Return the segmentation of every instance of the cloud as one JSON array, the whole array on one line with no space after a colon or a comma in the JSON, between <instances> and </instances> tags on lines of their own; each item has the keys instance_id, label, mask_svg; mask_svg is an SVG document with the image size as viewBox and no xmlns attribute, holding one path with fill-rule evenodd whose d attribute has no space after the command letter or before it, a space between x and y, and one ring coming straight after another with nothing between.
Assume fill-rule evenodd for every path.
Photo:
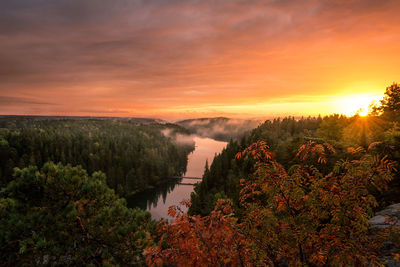
<instances>
[{"instance_id":1,"label":"cloud","mask_svg":"<svg viewBox=\"0 0 400 267\"><path fill-rule=\"evenodd\" d=\"M32 98L22 97L14 97L0 96L0 105L19 105L23 104L36 105L56 105L58 104L46 102L38 100Z\"/></svg>"},{"instance_id":2,"label":"cloud","mask_svg":"<svg viewBox=\"0 0 400 267\"><path fill-rule=\"evenodd\" d=\"M75 110L132 110L137 113L145 112L152 113L160 106L174 106L190 102L194 107L208 103L230 105L264 99L289 97L296 95L314 95L323 90L336 91L339 84L331 84L333 79L345 84L365 76L380 82L398 76L394 68L393 58L400 54L399 48L391 45L400 41L399 2L390 0L342 1L288 1L245 1L241 0L219 1L113 0L86 0L2 0L0 7L0 92L15 97L19 97L28 93L48 102L54 101ZM152 103L155 98L159 99L157 106ZM384 66L377 72L376 66ZM144 102L147 109L141 108Z\"/></svg>"},{"instance_id":3,"label":"cloud","mask_svg":"<svg viewBox=\"0 0 400 267\"><path fill-rule=\"evenodd\" d=\"M129 112L125 110L122 110L118 109L114 110L96 109L81 109L77 112L84 114L98 114L102 113L107 114L124 114L129 114Z\"/></svg>"}]
</instances>

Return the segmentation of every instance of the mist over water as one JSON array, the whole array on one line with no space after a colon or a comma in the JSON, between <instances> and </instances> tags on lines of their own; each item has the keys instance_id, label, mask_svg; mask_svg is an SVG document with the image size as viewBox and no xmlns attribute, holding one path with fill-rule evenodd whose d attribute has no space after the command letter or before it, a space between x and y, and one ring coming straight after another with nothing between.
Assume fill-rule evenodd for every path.
<instances>
[{"instance_id":1,"label":"mist over water","mask_svg":"<svg viewBox=\"0 0 400 267\"><path fill-rule=\"evenodd\" d=\"M179 204L179 202L185 199L190 199L190 195L194 188L194 185L182 185L171 183L141 193L127 199L128 201L128 206L132 208L139 207L148 211L152 214L153 219L159 220L159 219L164 218L171 219L168 215L168 207ZM188 157L187 171L184 176L189 177L202 177L207 159L209 164L210 166L214 157L214 156L222 151L222 149L226 147L227 142L217 141L210 138L205 138L197 136L193 136L193 140L195 141L195 149ZM194 183L199 180L183 179L182 178L181 183Z\"/></svg>"},{"instance_id":2,"label":"mist over water","mask_svg":"<svg viewBox=\"0 0 400 267\"><path fill-rule=\"evenodd\" d=\"M195 149L188 157L188 161L187 170L184 176L189 177L202 177L204 170L207 159L210 166L215 155L221 152L223 148L225 148L228 142L217 141L210 138L205 138L196 136L194 137L195 145Z\"/></svg>"}]
</instances>

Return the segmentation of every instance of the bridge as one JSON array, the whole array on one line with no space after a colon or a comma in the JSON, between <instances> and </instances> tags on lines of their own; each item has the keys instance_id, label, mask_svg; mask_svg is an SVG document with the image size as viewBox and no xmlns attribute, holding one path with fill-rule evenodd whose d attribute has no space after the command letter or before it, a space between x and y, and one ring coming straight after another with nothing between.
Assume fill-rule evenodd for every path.
<instances>
[{"instance_id":1,"label":"bridge","mask_svg":"<svg viewBox=\"0 0 400 267\"><path fill-rule=\"evenodd\" d=\"M195 180L199 180L199 181L203 179L200 177L193 177L177 176L172 176L167 178L171 179L175 179L177 180L186 179ZM183 183L181 182L177 184L182 185L195 185L199 182L189 183Z\"/></svg>"},{"instance_id":2,"label":"bridge","mask_svg":"<svg viewBox=\"0 0 400 267\"><path fill-rule=\"evenodd\" d=\"M193 186L199 183L178 183L178 185L188 185Z\"/></svg>"},{"instance_id":3,"label":"bridge","mask_svg":"<svg viewBox=\"0 0 400 267\"><path fill-rule=\"evenodd\" d=\"M168 178L173 179L187 179L198 180L202 180L202 178L200 177L194 177L178 176L172 176Z\"/></svg>"}]
</instances>

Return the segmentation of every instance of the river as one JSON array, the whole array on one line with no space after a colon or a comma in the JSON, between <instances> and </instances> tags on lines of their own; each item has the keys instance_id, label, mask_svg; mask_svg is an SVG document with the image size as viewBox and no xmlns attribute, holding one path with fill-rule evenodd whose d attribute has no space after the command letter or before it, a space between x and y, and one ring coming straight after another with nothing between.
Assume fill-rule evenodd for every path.
<instances>
[{"instance_id":1,"label":"river","mask_svg":"<svg viewBox=\"0 0 400 267\"><path fill-rule=\"evenodd\" d=\"M191 184L197 182L198 180L181 179L180 183L187 183L184 185L178 184L174 182L137 194L127 199L129 208L139 207L150 212L153 219L158 220L162 218L171 219L168 215L168 207L179 204L179 202L185 199L190 199L190 195L194 188L194 185L187 185L189 183ZM189 154L188 159L187 171L184 176L189 177L202 177L203 175L206 161L211 165L214 156L222 151L222 149L226 147L227 142L217 141L213 139L194 136L195 146L195 150Z\"/></svg>"}]
</instances>

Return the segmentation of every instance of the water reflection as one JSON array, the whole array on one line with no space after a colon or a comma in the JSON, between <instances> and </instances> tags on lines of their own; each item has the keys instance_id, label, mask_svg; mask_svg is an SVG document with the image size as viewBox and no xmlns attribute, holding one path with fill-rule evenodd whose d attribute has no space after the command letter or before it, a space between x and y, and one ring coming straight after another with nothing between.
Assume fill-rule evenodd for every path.
<instances>
[{"instance_id":1,"label":"water reflection","mask_svg":"<svg viewBox=\"0 0 400 267\"><path fill-rule=\"evenodd\" d=\"M185 199L190 199L190 195L193 191L194 185L189 185L197 182L200 180L184 179L180 179L180 181L174 180L161 186L135 195L127 199L128 205L130 207L140 207L141 209L149 211L154 219L158 220L162 218L171 219L168 215L168 207L179 204L179 202ZM226 142L217 141L213 139L194 136L194 140L196 144L196 148L188 157L187 173L183 176L192 177L202 177L206 161L210 164L216 154L221 152L222 150L227 144ZM178 182L184 183L179 185Z\"/></svg>"},{"instance_id":2,"label":"water reflection","mask_svg":"<svg viewBox=\"0 0 400 267\"><path fill-rule=\"evenodd\" d=\"M158 187L138 193L128 198L127 199L127 203L129 207L138 207L144 210L149 210L157 206L159 200L165 203L168 194L172 192L178 185L179 180L173 181L175 180L170 180L170 181Z\"/></svg>"}]
</instances>

